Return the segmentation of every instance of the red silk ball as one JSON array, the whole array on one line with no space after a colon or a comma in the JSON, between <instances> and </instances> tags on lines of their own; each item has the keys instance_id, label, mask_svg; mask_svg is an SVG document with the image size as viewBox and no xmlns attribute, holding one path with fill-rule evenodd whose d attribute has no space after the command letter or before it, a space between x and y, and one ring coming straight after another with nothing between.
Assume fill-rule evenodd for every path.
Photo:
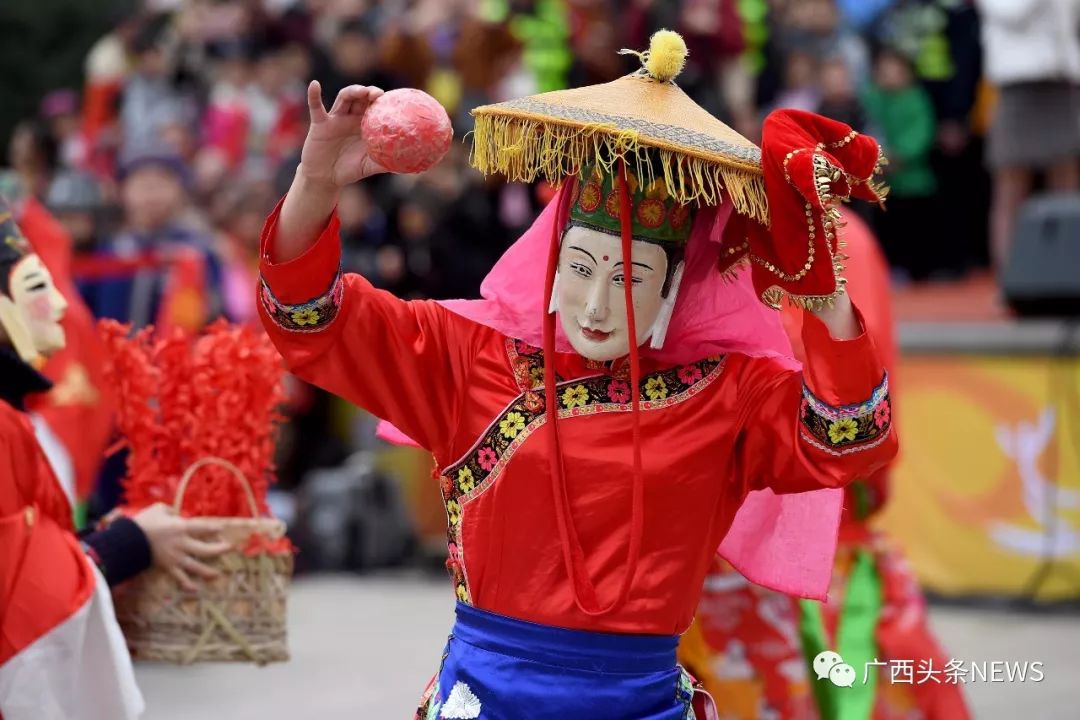
<instances>
[{"instance_id":1,"label":"red silk ball","mask_svg":"<svg viewBox=\"0 0 1080 720\"><path fill-rule=\"evenodd\" d=\"M361 131L368 144L370 156L390 172L405 174L422 172L441 160L448 150L453 136L453 131L447 112L433 97L417 89L400 89L387 92L376 100L364 115Z\"/></svg>"}]
</instances>

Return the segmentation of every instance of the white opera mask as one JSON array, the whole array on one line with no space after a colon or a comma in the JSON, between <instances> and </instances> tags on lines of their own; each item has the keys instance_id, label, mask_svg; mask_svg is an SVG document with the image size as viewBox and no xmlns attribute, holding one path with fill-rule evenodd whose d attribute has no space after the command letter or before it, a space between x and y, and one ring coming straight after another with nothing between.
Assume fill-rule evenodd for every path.
<instances>
[{"instance_id":1,"label":"white opera mask","mask_svg":"<svg viewBox=\"0 0 1080 720\"><path fill-rule=\"evenodd\" d=\"M60 323L67 308L67 302L55 286L51 274L20 233L11 216L11 211L6 208L0 210L0 273L4 282L0 288L0 323L7 340L25 362L36 364L65 346L65 333Z\"/></svg>"},{"instance_id":2,"label":"white opera mask","mask_svg":"<svg viewBox=\"0 0 1080 720\"><path fill-rule=\"evenodd\" d=\"M669 283L668 269L669 257L664 248L652 242L632 241L632 261L628 269L624 262L620 237L607 233L574 225L568 229L561 244L557 280L552 306L557 310L565 333L573 349L583 357L597 361L610 361L628 355L630 343L624 288L625 282L631 282L636 330L635 346L643 344L657 331L657 321L662 317L664 332L677 291L678 278L681 274L681 262Z\"/></svg>"}]
</instances>

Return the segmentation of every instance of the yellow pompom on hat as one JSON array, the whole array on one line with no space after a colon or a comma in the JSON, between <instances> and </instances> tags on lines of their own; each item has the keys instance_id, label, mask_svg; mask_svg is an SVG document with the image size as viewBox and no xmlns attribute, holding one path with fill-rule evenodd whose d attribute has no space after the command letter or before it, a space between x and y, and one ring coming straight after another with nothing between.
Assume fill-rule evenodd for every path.
<instances>
[{"instance_id":1,"label":"yellow pompom on hat","mask_svg":"<svg viewBox=\"0 0 1080 720\"><path fill-rule=\"evenodd\" d=\"M471 162L482 172L502 174L512 181L531 182L540 176L556 184L595 163L609 172L616 161L623 158L647 184L661 177L670 196L679 202L716 205L729 200L740 214L768 223L768 211L758 147L695 103L674 82L686 62L687 46L677 32L661 30L652 35L648 51L622 51L639 57L643 66L638 71L609 83L545 93L473 109L475 124Z\"/></svg>"},{"instance_id":2,"label":"yellow pompom on hat","mask_svg":"<svg viewBox=\"0 0 1080 720\"><path fill-rule=\"evenodd\" d=\"M688 50L684 40L678 33L668 30L660 30L652 36L649 50L644 53L639 54L632 51L622 51L638 54L648 75L660 82L672 82L684 68Z\"/></svg>"}]
</instances>

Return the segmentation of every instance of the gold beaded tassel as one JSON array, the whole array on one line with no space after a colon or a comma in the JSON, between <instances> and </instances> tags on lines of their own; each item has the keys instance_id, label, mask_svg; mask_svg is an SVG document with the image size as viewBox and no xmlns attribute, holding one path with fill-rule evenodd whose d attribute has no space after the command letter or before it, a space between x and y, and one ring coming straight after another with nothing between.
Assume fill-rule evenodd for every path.
<instances>
[{"instance_id":1,"label":"gold beaded tassel","mask_svg":"<svg viewBox=\"0 0 1080 720\"><path fill-rule=\"evenodd\" d=\"M836 251L845 246L838 232L844 225L837 205L839 201L846 201L847 197L837 197L833 191L834 184L844 178L843 171L831 164L826 156L821 152L825 146L819 143L815 149L813 160L815 189L822 212L820 224L826 250L829 255L834 274L836 289L832 294L824 296L788 296L792 303L805 309L816 310L834 306L835 299L845 292L846 279L840 274L846 269L843 263L849 257L845 254ZM759 262L785 282L795 282L805 277L812 268L815 257L818 225L815 215L813 203L808 201L803 205L807 222L808 246L808 259L802 270L792 275L785 273L770 263L763 261ZM789 183L788 164L791 158L804 149L797 149L787 154L784 163L785 176ZM829 147L841 147L852 141L857 134L853 133ZM766 294L763 298L768 302L770 298Z\"/></svg>"},{"instance_id":2,"label":"gold beaded tassel","mask_svg":"<svg viewBox=\"0 0 1080 720\"><path fill-rule=\"evenodd\" d=\"M786 154L783 163L784 176L789 185L795 186L789 174L789 162L799 153L811 151L815 191L821 211L821 231L824 236L824 245L834 272L835 289L832 294L820 296L788 296L792 303L805 309L818 310L826 306L833 307L836 298L845 292L847 280L841 274L847 269L844 264L850 257L842 251L847 245L839 233L845 225L838 204L849 201L851 189L857 184L866 183L879 203L883 205L889 187L874 179L889 162L880 150L870 179L855 178L832 163L826 153L826 149L841 149L857 138L859 133L853 130L840 140L832 143L819 143L813 148L796 148ZM813 202L805 202L808 240L807 262L800 271L790 275L762 257L748 255L752 261L765 268L785 282L797 282L809 273L815 259L815 244L818 230ZM762 293L762 301L778 309L785 293L779 286L772 286ZM835 183L845 179L849 192L839 196L834 191Z\"/></svg>"}]
</instances>

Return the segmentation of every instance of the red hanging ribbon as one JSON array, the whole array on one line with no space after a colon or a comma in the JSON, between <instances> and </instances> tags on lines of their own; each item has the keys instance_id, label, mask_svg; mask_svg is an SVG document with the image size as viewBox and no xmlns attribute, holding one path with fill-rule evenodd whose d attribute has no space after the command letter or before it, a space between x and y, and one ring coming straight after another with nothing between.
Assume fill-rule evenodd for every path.
<instances>
[{"instance_id":1,"label":"red hanging ribbon","mask_svg":"<svg viewBox=\"0 0 1080 720\"><path fill-rule=\"evenodd\" d=\"M640 367L630 271L632 254L632 208L627 181L625 161L620 160L619 173L621 236L625 276L624 289L628 326L631 375L633 462L630 524L624 575L618 594L608 605L600 607L596 587L587 574L584 554L571 515L571 505L565 482L565 475L557 425L558 411L554 366L555 346L555 317L547 309L547 300L552 295L561 242L561 230L565 225L571 193L567 187L561 196L558 217L553 229L546 273L544 303L544 351L545 401L551 440L549 447L553 498L564 563L573 585L575 604L585 615L598 616L609 614L627 603L640 556L644 524L644 481L642 469L640 415Z\"/></svg>"}]
</instances>

